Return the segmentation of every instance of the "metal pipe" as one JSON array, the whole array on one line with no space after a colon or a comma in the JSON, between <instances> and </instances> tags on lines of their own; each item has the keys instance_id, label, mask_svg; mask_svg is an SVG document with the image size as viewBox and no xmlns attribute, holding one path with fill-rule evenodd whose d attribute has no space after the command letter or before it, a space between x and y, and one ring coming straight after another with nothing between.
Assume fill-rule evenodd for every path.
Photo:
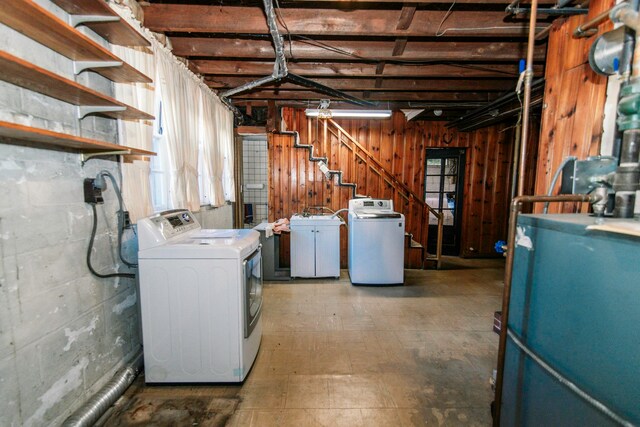
<instances>
[{"instance_id":1,"label":"metal pipe","mask_svg":"<svg viewBox=\"0 0 640 427\"><path fill-rule=\"evenodd\" d=\"M578 157L574 156L567 156L561 163L556 170L552 178L552 180L548 189L547 196L552 196L554 189L558 179L564 168L570 161L576 161ZM543 212L544 214L548 213L549 201L544 204Z\"/></svg>"},{"instance_id":2,"label":"metal pipe","mask_svg":"<svg viewBox=\"0 0 640 427\"><path fill-rule=\"evenodd\" d=\"M457 129L460 131L468 131L472 130L477 129L483 126L487 126L491 124L497 123L508 117L510 117L516 113L520 111L521 112L523 108L517 107L500 113L496 115L483 120L477 120L470 123L464 126L459 126ZM542 94L540 97L537 97L531 101L530 106L532 107L540 105L543 100Z\"/></svg>"},{"instance_id":3,"label":"metal pipe","mask_svg":"<svg viewBox=\"0 0 640 427\"><path fill-rule=\"evenodd\" d=\"M85 427L93 426L109 408L126 390L133 382L142 369L143 363L143 353L140 349L133 358L131 363L121 370L101 389L94 395L82 406L66 419L62 425L64 427Z\"/></svg>"},{"instance_id":4,"label":"metal pipe","mask_svg":"<svg viewBox=\"0 0 640 427\"><path fill-rule=\"evenodd\" d=\"M563 375L546 362L522 342L518 336L507 327L507 333L515 345L538 365L548 374L586 402L618 424L627 427L634 427L633 424L620 416L603 403L598 400Z\"/></svg>"},{"instance_id":5,"label":"metal pipe","mask_svg":"<svg viewBox=\"0 0 640 427\"><path fill-rule=\"evenodd\" d=\"M533 76L533 58L535 42L535 27L537 19L537 12L538 0L532 0L529 28L528 48L527 55L526 68L524 76L524 95L523 116L521 134L521 145L518 184L518 195L524 195L524 177L526 169L526 157L529 132L530 109L531 103L531 84Z\"/></svg>"},{"instance_id":6,"label":"metal pipe","mask_svg":"<svg viewBox=\"0 0 640 427\"><path fill-rule=\"evenodd\" d=\"M576 8L541 8L537 10L537 13L542 14L554 16L579 15L583 15L588 13L588 9ZM514 15L532 13L532 9L528 8L514 8L509 12Z\"/></svg>"},{"instance_id":7,"label":"metal pipe","mask_svg":"<svg viewBox=\"0 0 640 427\"><path fill-rule=\"evenodd\" d=\"M287 76L287 80L293 83L316 90L317 91L328 95L334 97L343 99L351 103L362 106L373 106L376 104L350 95L344 92L334 89L293 73L289 73Z\"/></svg>"},{"instance_id":8,"label":"metal pipe","mask_svg":"<svg viewBox=\"0 0 640 427\"><path fill-rule=\"evenodd\" d=\"M494 426L500 426L500 416L504 374L505 353L510 300L511 292L511 286L515 249L515 240L517 225L517 219L523 203L560 202L595 202L600 200L600 196L581 194L576 195L540 196L519 196L512 200L511 205L508 232L508 246L505 272L502 307L502 325L499 343L496 384L495 401Z\"/></svg>"},{"instance_id":9,"label":"metal pipe","mask_svg":"<svg viewBox=\"0 0 640 427\"><path fill-rule=\"evenodd\" d=\"M448 128L453 127L457 127L461 123L466 122L477 116L481 115L490 110L498 108L513 101L517 98L515 92L510 92L486 104L482 107L472 111L456 120L448 123L446 126ZM532 83L532 88L538 88L543 86L545 82L545 78L540 78Z\"/></svg>"},{"instance_id":10,"label":"metal pipe","mask_svg":"<svg viewBox=\"0 0 640 427\"><path fill-rule=\"evenodd\" d=\"M248 91L257 87L262 86L268 84L277 80L274 76L270 75L247 83L243 85L237 87L226 91L221 94L221 97L227 98L239 93Z\"/></svg>"},{"instance_id":11,"label":"metal pipe","mask_svg":"<svg viewBox=\"0 0 640 427\"><path fill-rule=\"evenodd\" d=\"M515 133L515 141L514 143L511 176L511 181L510 200L512 200L516 197L517 193L518 171L519 154L520 148L520 143L522 120L522 111L520 111L519 118L516 126Z\"/></svg>"},{"instance_id":12,"label":"metal pipe","mask_svg":"<svg viewBox=\"0 0 640 427\"><path fill-rule=\"evenodd\" d=\"M613 8L610 8L585 23L578 26L574 31L573 36L577 38L587 37L594 35L597 31L596 27L608 19L610 13Z\"/></svg>"}]
</instances>

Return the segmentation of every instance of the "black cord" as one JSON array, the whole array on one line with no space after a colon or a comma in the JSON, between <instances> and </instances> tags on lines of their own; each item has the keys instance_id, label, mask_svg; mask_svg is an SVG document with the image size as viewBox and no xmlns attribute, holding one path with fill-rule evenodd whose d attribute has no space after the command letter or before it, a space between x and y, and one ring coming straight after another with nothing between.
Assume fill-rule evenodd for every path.
<instances>
[{"instance_id":1,"label":"black cord","mask_svg":"<svg viewBox=\"0 0 640 427\"><path fill-rule=\"evenodd\" d=\"M89 269L92 274L100 278L122 277L129 278L135 278L137 275L130 273L119 273L101 274L96 271L93 267L91 263L91 256L96 233L97 231L97 213L96 204L91 203L93 214L92 230L91 235L87 252L86 262Z\"/></svg>"},{"instance_id":2,"label":"black cord","mask_svg":"<svg viewBox=\"0 0 640 427\"><path fill-rule=\"evenodd\" d=\"M119 204L118 219L118 253L119 257L124 264L131 268L137 268L139 264L127 261L122 254L122 239L124 232L124 203L121 191L115 178L109 171L103 170L98 174L107 177L111 180L118 199Z\"/></svg>"}]
</instances>

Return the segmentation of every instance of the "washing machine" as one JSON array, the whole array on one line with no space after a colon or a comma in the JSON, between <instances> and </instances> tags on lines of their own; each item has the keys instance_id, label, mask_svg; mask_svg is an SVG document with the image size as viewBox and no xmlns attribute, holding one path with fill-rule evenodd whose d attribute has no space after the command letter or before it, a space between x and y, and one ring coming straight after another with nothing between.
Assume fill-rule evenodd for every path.
<instances>
[{"instance_id":1,"label":"washing machine","mask_svg":"<svg viewBox=\"0 0 640 427\"><path fill-rule=\"evenodd\" d=\"M393 211L393 200L362 198L349 200L348 263L350 279L353 285L399 285L404 283L404 249L405 219L403 214Z\"/></svg>"},{"instance_id":2,"label":"washing machine","mask_svg":"<svg viewBox=\"0 0 640 427\"><path fill-rule=\"evenodd\" d=\"M243 382L257 356L262 334L261 314L262 304L262 269L259 233L254 230L221 230L203 229L189 210L171 210L138 221L140 294L144 351L145 379L147 383L222 382Z\"/></svg>"}]
</instances>

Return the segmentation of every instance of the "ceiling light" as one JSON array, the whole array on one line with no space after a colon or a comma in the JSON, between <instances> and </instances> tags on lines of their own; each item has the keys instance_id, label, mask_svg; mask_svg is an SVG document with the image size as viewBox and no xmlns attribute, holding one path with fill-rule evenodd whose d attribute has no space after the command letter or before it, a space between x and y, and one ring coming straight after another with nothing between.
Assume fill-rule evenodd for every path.
<instances>
[{"instance_id":1,"label":"ceiling light","mask_svg":"<svg viewBox=\"0 0 640 427\"><path fill-rule=\"evenodd\" d=\"M305 113L307 117L336 118L339 117L366 118L389 118L392 114L392 110L352 110L330 109L306 109Z\"/></svg>"}]
</instances>

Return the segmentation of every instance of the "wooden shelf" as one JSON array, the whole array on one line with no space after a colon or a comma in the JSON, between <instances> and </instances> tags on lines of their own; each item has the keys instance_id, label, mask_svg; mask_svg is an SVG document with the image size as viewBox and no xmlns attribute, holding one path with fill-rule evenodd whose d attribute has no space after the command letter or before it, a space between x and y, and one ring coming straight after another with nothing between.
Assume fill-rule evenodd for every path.
<instances>
[{"instance_id":1,"label":"wooden shelf","mask_svg":"<svg viewBox=\"0 0 640 427\"><path fill-rule=\"evenodd\" d=\"M21 87L82 107L123 107L124 111L97 111L94 113L114 118L133 120L154 120L153 116L122 103L112 98L35 65L0 50L0 79Z\"/></svg>"},{"instance_id":2,"label":"wooden shelf","mask_svg":"<svg viewBox=\"0 0 640 427\"><path fill-rule=\"evenodd\" d=\"M148 156L154 156L157 154L150 151L123 146L116 144L85 138L17 124L8 122L0 121L0 142L20 145L33 146L40 148L54 149L84 153L121 152L126 152L121 154L125 155Z\"/></svg>"},{"instance_id":3,"label":"wooden shelf","mask_svg":"<svg viewBox=\"0 0 640 427\"><path fill-rule=\"evenodd\" d=\"M81 24L91 29L99 35L113 44L125 46L150 46L150 42L147 40L126 21L108 6L104 0L51 0L57 5L66 12L72 15L101 16L118 17L120 21L110 22L89 22Z\"/></svg>"},{"instance_id":4,"label":"wooden shelf","mask_svg":"<svg viewBox=\"0 0 640 427\"><path fill-rule=\"evenodd\" d=\"M89 68L115 82L138 82L151 83L151 79L114 55L110 51L69 25L50 12L30 0L0 0L0 22L20 32L30 38L75 61L93 61L122 62L121 66L101 67Z\"/></svg>"}]
</instances>

